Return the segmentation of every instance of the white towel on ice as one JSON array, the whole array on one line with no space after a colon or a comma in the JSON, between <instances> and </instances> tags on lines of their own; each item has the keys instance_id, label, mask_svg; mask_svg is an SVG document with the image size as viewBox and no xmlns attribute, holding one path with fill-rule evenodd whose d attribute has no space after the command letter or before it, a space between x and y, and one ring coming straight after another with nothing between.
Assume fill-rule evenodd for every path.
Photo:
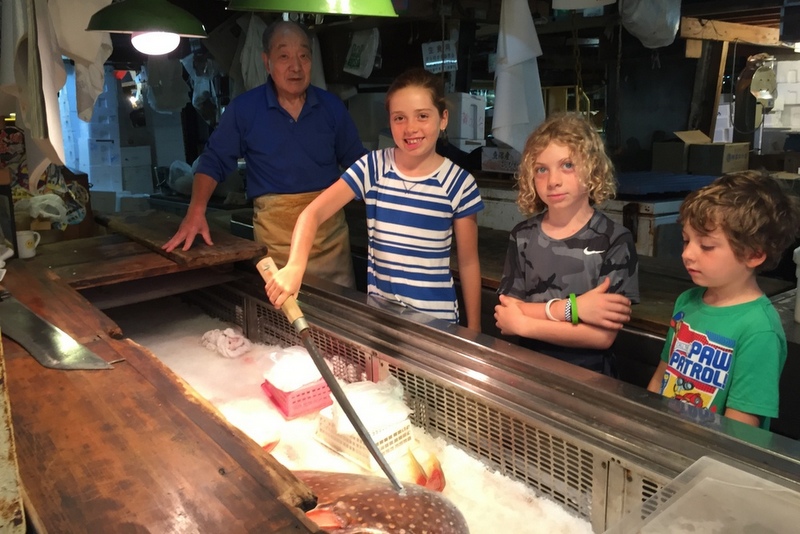
<instances>
[{"instance_id":1,"label":"white towel on ice","mask_svg":"<svg viewBox=\"0 0 800 534\"><path fill-rule=\"evenodd\" d=\"M217 329L206 332L202 337L201 343L210 350L216 351L226 358L237 358L248 352L252 349L252 343L243 335L235 331L231 328L227 328L224 330Z\"/></svg>"}]
</instances>

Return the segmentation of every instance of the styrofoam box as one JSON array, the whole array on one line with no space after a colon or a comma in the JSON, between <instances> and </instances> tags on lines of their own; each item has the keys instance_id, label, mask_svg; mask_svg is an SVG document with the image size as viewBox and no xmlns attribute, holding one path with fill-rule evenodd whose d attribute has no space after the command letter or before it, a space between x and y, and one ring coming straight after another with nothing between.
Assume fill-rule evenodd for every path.
<instances>
[{"instance_id":1,"label":"styrofoam box","mask_svg":"<svg viewBox=\"0 0 800 534\"><path fill-rule=\"evenodd\" d=\"M137 193L152 194L154 191L152 170L150 165L142 165L138 166L122 166L122 184L124 192Z\"/></svg>"},{"instance_id":2,"label":"styrofoam box","mask_svg":"<svg viewBox=\"0 0 800 534\"><path fill-rule=\"evenodd\" d=\"M121 155L121 162L123 166L150 166L151 162L151 150L150 146L132 146L128 147L121 147L120 151Z\"/></svg>"},{"instance_id":3,"label":"styrofoam box","mask_svg":"<svg viewBox=\"0 0 800 534\"><path fill-rule=\"evenodd\" d=\"M117 191L106 191L93 188L90 191L91 204L93 212L112 213L117 211Z\"/></svg>"},{"instance_id":4,"label":"styrofoam box","mask_svg":"<svg viewBox=\"0 0 800 534\"><path fill-rule=\"evenodd\" d=\"M513 174L517 172L522 157L521 153L511 148L493 147L483 147L482 151L481 166L482 170Z\"/></svg>"},{"instance_id":5,"label":"styrofoam box","mask_svg":"<svg viewBox=\"0 0 800 534\"><path fill-rule=\"evenodd\" d=\"M445 96L448 104L449 117L446 131L449 139L481 139L485 137L485 119L486 97L474 95L467 93L451 93Z\"/></svg>"},{"instance_id":6,"label":"styrofoam box","mask_svg":"<svg viewBox=\"0 0 800 534\"><path fill-rule=\"evenodd\" d=\"M122 170L121 166L103 165L90 165L88 173L89 180L93 187L105 191L123 191L122 180Z\"/></svg>"}]
</instances>

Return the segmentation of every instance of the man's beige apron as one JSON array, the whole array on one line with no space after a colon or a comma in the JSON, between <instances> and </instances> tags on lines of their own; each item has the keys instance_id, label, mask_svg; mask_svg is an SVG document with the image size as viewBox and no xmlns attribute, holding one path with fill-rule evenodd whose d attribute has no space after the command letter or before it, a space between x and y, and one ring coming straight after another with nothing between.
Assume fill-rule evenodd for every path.
<instances>
[{"instance_id":1,"label":"man's beige apron","mask_svg":"<svg viewBox=\"0 0 800 534\"><path fill-rule=\"evenodd\" d=\"M269 255L273 258L279 268L285 266L288 259L292 234L298 216L322 191L295 194L269 194L254 198L254 238L267 246ZM350 248L349 230L343 210L339 210L336 214L320 225L315 237L309 257L306 273L325 279L350 288L356 288Z\"/></svg>"}]
</instances>

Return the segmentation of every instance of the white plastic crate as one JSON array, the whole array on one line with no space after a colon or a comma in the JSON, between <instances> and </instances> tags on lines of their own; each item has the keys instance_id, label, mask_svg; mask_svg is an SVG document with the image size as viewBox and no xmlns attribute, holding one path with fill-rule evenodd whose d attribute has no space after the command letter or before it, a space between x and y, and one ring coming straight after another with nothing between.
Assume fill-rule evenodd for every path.
<instances>
[{"instance_id":1,"label":"white plastic crate","mask_svg":"<svg viewBox=\"0 0 800 534\"><path fill-rule=\"evenodd\" d=\"M320 412L315 438L323 444L364 468L375 471L381 468L370 453L357 434L338 434L334 423L331 408L326 408ZM399 423L378 429L368 429L373 440L388 462L406 451L411 441L411 432L410 423L408 419Z\"/></svg>"}]
</instances>

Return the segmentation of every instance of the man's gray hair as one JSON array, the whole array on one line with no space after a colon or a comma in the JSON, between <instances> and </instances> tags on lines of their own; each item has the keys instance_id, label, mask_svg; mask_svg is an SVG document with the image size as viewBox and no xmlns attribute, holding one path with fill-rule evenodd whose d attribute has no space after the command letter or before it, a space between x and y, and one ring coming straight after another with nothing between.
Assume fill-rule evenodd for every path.
<instances>
[{"instance_id":1,"label":"man's gray hair","mask_svg":"<svg viewBox=\"0 0 800 534\"><path fill-rule=\"evenodd\" d=\"M278 30L285 29L291 29L300 33L306 37L309 47L309 51L311 51L312 36L306 27L293 21L278 20L269 25L265 30L262 37L262 46L264 52L269 53L272 39L274 35Z\"/></svg>"}]
</instances>

